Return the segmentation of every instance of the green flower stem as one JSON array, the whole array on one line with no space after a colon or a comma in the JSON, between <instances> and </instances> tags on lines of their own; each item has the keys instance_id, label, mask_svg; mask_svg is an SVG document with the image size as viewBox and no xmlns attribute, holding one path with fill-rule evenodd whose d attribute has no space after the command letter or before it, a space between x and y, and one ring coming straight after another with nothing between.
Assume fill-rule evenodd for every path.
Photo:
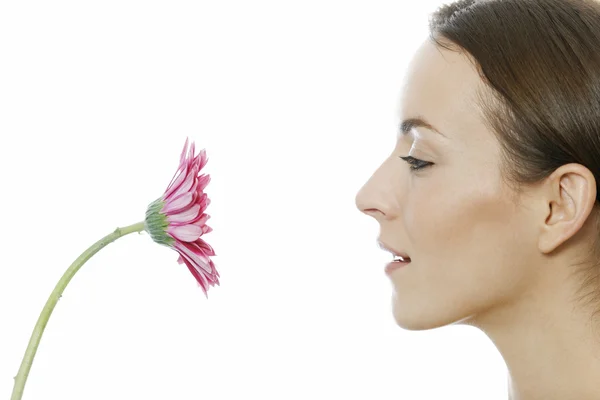
<instances>
[{"instance_id":1,"label":"green flower stem","mask_svg":"<svg viewBox=\"0 0 600 400\"><path fill-rule=\"evenodd\" d=\"M11 400L21 400L23 393L25 384L35 356L42 334L53 311L64 290L74 275L90 258L107 245L119 238L128 234L145 230L145 222L139 222L135 224L121 228L117 228L115 231L96 242L86 250L73 262L60 279L47 301L41 313L35 326L18 372L14 379L15 379Z\"/></svg>"}]
</instances>

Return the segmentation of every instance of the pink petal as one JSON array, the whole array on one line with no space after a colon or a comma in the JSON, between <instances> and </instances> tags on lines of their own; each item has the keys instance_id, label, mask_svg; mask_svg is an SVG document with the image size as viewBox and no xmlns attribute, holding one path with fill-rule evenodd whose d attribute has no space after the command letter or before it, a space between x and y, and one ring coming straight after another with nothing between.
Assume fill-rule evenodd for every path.
<instances>
[{"instance_id":1,"label":"pink petal","mask_svg":"<svg viewBox=\"0 0 600 400\"><path fill-rule=\"evenodd\" d=\"M208 294L207 293L208 289L208 285L205 281L205 279L202 275L194 266L190 261L185 258L186 257L181 256L181 258L188 268L196 280L199 285L202 289L206 297L208 298Z\"/></svg>"},{"instance_id":2,"label":"pink petal","mask_svg":"<svg viewBox=\"0 0 600 400\"><path fill-rule=\"evenodd\" d=\"M195 144L196 143L192 142L190 148L187 159L189 164L188 165L192 163L195 157L194 152L195 154Z\"/></svg>"},{"instance_id":3,"label":"pink petal","mask_svg":"<svg viewBox=\"0 0 600 400\"><path fill-rule=\"evenodd\" d=\"M168 199L170 197L176 197L186 192L188 192L195 182L196 178L195 173L196 173L193 169L188 171L186 178L185 176L185 180L178 188L173 188L170 192L165 194L165 199Z\"/></svg>"},{"instance_id":4,"label":"pink petal","mask_svg":"<svg viewBox=\"0 0 600 400\"><path fill-rule=\"evenodd\" d=\"M210 260L207 256L203 254L202 250L193 244L187 243L181 243L174 246L182 255L186 257L196 265L206 272L205 273L210 275L213 271L209 266Z\"/></svg>"},{"instance_id":5,"label":"pink petal","mask_svg":"<svg viewBox=\"0 0 600 400\"><path fill-rule=\"evenodd\" d=\"M203 192L198 200L198 203L201 207L201 209L204 213L204 211L210 203L210 199L209 199L207 194Z\"/></svg>"},{"instance_id":6,"label":"pink petal","mask_svg":"<svg viewBox=\"0 0 600 400\"><path fill-rule=\"evenodd\" d=\"M202 176L198 177L198 186L197 190L201 191L203 192L206 187L210 182L211 178L210 179L210 175L200 175Z\"/></svg>"},{"instance_id":7,"label":"pink petal","mask_svg":"<svg viewBox=\"0 0 600 400\"><path fill-rule=\"evenodd\" d=\"M206 254L208 256L215 256L215 254L214 250L208 243L201 239L199 239L195 242L194 242L197 246L201 248L205 255Z\"/></svg>"},{"instance_id":8,"label":"pink petal","mask_svg":"<svg viewBox=\"0 0 600 400\"><path fill-rule=\"evenodd\" d=\"M191 223L195 225L201 226L205 225L208 220L209 219L211 218L210 215L206 214L201 214L199 219Z\"/></svg>"},{"instance_id":9,"label":"pink petal","mask_svg":"<svg viewBox=\"0 0 600 400\"><path fill-rule=\"evenodd\" d=\"M174 226L170 225L167 229L168 233L175 238L181 241L188 242L192 242L198 239L202 234L202 229L199 227L194 225Z\"/></svg>"},{"instance_id":10,"label":"pink petal","mask_svg":"<svg viewBox=\"0 0 600 400\"><path fill-rule=\"evenodd\" d=\"M170 214L167 218L169 222L176 223L189 223L197 218L200 210L200 205L195 205L185 211L178 213L174 213Z\"/></svg>"},{"instance_id":11,"label":"pink petal","mask_svg":"<svg viewBox=\"0 0 600 400\"><path fill-rule=\"evenodd\" d=\"M199 171L200 170L207 164L208 158L206 154L206 150L204 149L202 149L198 155L196 159L196 160L198 167Z\"/></svg>"},{"instance_id":12,"label":"pink petal","mask_svg":"<svg viewBox=\"0 0 600 400\"><path fill-rule=\"evenodd\" d=\"M175 183L174 180L178 173L181 172L184 176L185 174L184 173L187 169L187 165L185 157L186 156L189 139L190 138L186 138L186 141L180 157L180 163L178 168L170 183L167 188L168 189L164 192L169 192L169 188L170 189L174 186L178 186L180 182ZM180 176L179 181L181 181L184 177Z\"/></svg>"},{"instance_id":13,"label":"pink petal","mask_svg":"<svg viewBox=\"0 0 600 400\"><path fill-rule=\"evenodd\" d=\"M170 214L178 212L186 208L191 205L194 199L194 193L185 193L183 194L172 198L166 201L166 203L162 210L162 212L166 214Z\"/></svg>"},{"instance_id":14,"label":"pink petal","mask_svg":"<svg viewBox=\"0 0 600 400\"><path fill-rule=\"evenodd\" d=\"M220 285L219 279L220 275L216 269L212 260L208 259L208 266L201 267L202 263L197 263L194 258L190 258L187 254L193 254L197 251L201 251L198 247L193 244L188 244L189 248L185 249L180 246L176 246L175 249L180 255L180 257L186 265L206 294L209 286ZM205 268L207 268L211 272L206 273Z\"/></svg>"},{"instance_id":15,"label":"pink petal","mask_svg":"<svg viewBox=\"0 0 600 400\"><path fill-rule=\"evenodd\" d=\"M186 139L183 150L180 157L180 164L183 164L185 160L185 158L187 151L188 146L189 138L186 138Z\"/></svg>"},{"instance_id":16,"label":"pink petal","mask_svg":"<svg viewBox=\"0 0 600 400\"><path fill-rule=\"evenodd\" d=\"M184 166L180 166L168 187L167 188L163 197L166 198L173 192L177 189L186 178L188 174L188 169L186 165L182 165Z\"/></svg>"},{"instance_id":17,"label":"pink petal","mask_svg":"<svg viewBox=\"0 0 600 400\"><path fill-rule=\"evenodd\" d=\"M199 213L195 218L184 222L181 222L175 221L170 224L173 226L192 225L196 225L201 227L205 224L204 223L200 223L200 220L203 220L207 215L203 213ZM200 204L196 206L200 207Z\"/></svg>"}]
</instances>

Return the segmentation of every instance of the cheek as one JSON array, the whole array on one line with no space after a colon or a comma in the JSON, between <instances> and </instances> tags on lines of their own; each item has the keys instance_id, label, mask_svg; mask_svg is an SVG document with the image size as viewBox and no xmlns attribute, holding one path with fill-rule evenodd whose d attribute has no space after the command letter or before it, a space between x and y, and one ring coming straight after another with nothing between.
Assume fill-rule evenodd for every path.
<instances>
[{"instance_id":1,"label":"cheek","mask_svg":"<svg viewBox=\"0 0 600 400\"><path fill-rule=\"evenodd\" d=\"M417 287L438 293L441 301L450 301L455 303L479 301L495 292L503 290L503 283L518 280L513 274L518 273L518 268L511 264L518 258L519 242L514 232L519 231L519 224L524 224L523 219L518 216L515 207L502 189L483 185L463 185L460 189L456 184L454 191L440 183L429 193L414 193L404 209L404 219L411 250L415 260ZM466 191L463 186L474 188Z\"/></svg>"},{"instance_id":2,"label":"cheek","mask_svg":"<svg viewBox=\"0 0 600 400\"><path fill-rule=\"evenodd\" d=\"M428 194L411 197L412 204L408 204L404 211L404 219L408 236L417 250L422 250L429 254L446 257L454 255L458 256L463 250L475 243L493 239L494 233L503 230L506 225L507 218L511 218L512 211L510 206L502 200L500 194L496 192L489 193L473 191L456 190L443 192L436 190L436 194Z\"/></svg>"}]
</instances>

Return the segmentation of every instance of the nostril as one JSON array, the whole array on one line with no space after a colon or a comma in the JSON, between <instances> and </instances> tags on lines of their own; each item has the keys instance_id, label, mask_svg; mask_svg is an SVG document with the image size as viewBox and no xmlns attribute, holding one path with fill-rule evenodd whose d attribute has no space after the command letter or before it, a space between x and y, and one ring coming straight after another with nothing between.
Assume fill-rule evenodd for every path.
<instances>
[{"instance_id":1,"label":"nostril","mask_svg":"<svg viewBox=\"0 0 600 400\"><path fill-rule=\"evenodd\" d=\"M363 213L376 219L379 217L380 219L380 217L386 215L380 210L371 208L369 209L362 210Z\"/></svg>"}]
</instances>

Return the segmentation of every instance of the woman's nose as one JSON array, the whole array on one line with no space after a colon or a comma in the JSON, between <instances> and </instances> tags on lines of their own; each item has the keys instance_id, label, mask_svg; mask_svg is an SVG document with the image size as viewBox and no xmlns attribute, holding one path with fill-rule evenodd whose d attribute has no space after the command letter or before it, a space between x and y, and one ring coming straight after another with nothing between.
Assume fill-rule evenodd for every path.
<instances>
[{"instance_id":1,"label":"woman's nose","mask_svg":"<svg viewBox=\"0 0 600 400\"><path fill-rule=\"evenodd\" d=\"M357 208L363 213L372 217L376 219L385 216L385 208L381 199L378 199L378 195L376 189L373 184L373 178L366 182L363 186L358 192L355 198L355 203Z\"/></svg>"},{"instance_id":2,"label":"woman's nose","mask_svg":"<svg viewBox=\"0 0 600 400\"><path fill-rule=\"evenodd\" d=\"M402 180L402 177L390 159L384 161L380 166L360 189L356 195L355 200L356 207L363 213L372 217L378 220L386 218L391 218L399 212L400 199L398 196L399 184Z\"/></svg>"}]
</instances>

